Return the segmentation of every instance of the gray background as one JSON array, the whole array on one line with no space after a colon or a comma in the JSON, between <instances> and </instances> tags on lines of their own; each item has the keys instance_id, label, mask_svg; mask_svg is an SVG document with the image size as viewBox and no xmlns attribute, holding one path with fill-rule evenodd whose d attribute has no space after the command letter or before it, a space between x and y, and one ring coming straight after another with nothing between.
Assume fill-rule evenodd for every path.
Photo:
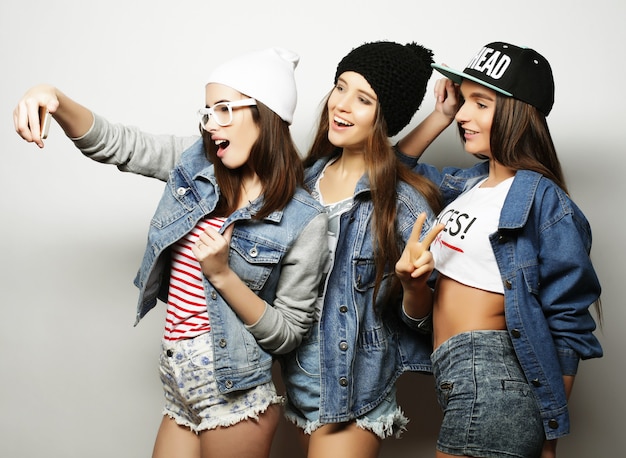
<instances>
[{"instance_id":1,"label":"gray background","mask_svg":"<svg viewBox=\"0 0 626 458\"><path fill-rule=\"evenodd\" d=\"M501 40L534 47L552 62L557 88L555 107L548 120L573 194L594 227L593 259L604 287L605 327L599 335L607 356L581 364L571 403L573 421L572 434L560 442L560 457L620 456L626 448L623 426L625 395L622 387L625 313L620 292L625 251L619 237L624 226L623 205L624 59L626 4L620 0L495 2L486 1L408 2L399 0L344 2L245 1L217 2L146 0L10 1L0 5L0 51L3 83L0 87L0 208L2 235L0 242L0 290L2 294L0 344L0 457L149 457L162 407L156 357L163 324L163 306L148 315L136 329L133 325L137 291L131 283L142 255L149 220L160 196L162 184L84 160L54 123L44 151L20 140L13 130L12 110L23 93L35 83L48 82L113 121L136 125L153 133L193 134L197 131L195 111L204 104L204 79L214 65L242 52L277 45L293 49L302 56L297 75L300 97L292 131L303 152L308 146L320 100L330 87L337 62L353 47L370 40L416 41L434 49L436 60L460 68L486 42ZM411 420L404 439L385 441L381 457L432 457L439 415L429 377L408 375L400 381L400 400ZM424 158L438 164L470 164L452 128L447 130ZM291 429L281 424L272 457L297 457ZM432 110L432 76L427 97L411 126Z\"/></svg>"}]
</instances>

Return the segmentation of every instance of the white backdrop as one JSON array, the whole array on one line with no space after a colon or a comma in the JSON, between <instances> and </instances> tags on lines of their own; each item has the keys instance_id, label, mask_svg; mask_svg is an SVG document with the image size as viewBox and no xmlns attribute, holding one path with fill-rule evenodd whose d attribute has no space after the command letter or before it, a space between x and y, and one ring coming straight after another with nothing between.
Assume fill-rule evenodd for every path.
<instances>
[{"instance_id":1,"label":"white backdrop","mask_svg":"<svg viewBox=\"0 0 626 458\"><path fill-rule=\"evenodd\" d=\"M149 457L160 418L161 397L156 360L163 319L163 306L148 315L137 328L133 327L136 293L132 282L142 254L149 221L161 193L162 183L126 174L83 158L54 123L44 151L22 141L13 131L12 110L23 93L35 83L48 82L113 121L132 124L154 133L194 134L197 130L195 112L204 102L204 79L214 65L242 52L277 45L296 50L302 57L297 72L300 99L292 131L301 150L307 148L320 101L331 85L337 62L353 47L372 40L416 41L434 49L436 60L460 68L486 42L501 40L534 47L551 60L557 84L556 104L548 119L574 198L584 210L594 229L593 257L604 288L605 327L599 335L605 349L605 358L582 363L571 403L572 435L560 441L560 457L620 456L626 448L623 421L626 394L623 388L626 315L619 287L623 274L624 244L611 242L625 226L623 164L624 56L626 5L622 0L491 1L408 2L404 0L337 2L256 1L70 0L20 2L9 0L0 5L0 49L2 81L0 88L0 228L0 290L2 294L0 345L0 457ZM432 457L439 415L430 377L409 375L400 380L400 399L412 422L403 440L386 440L381 457ZM424 159L439 164L470 162L450 128L427 153ZM297 457L291 429L281 424L272 457ZM433 108L431 90L411 127Z\"/></svg>"}]
</instances>

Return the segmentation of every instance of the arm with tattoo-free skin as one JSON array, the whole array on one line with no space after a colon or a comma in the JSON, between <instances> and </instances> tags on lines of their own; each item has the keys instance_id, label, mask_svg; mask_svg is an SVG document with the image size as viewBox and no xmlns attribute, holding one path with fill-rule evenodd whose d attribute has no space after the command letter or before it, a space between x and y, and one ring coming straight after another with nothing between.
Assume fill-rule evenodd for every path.
<instances>
[{"instance_id":1,"label":"arm with tattoo-free skin","mask_svg":"<svg viewBox=\"0 0 626 458\"><path fill-rule=\"evenodd\" d=\"M45 146L41 135L39 111L40 107L45 107L69 138L77 138L83 136L90 128L93 123L93 115L91 111L68 97L62 92L53 86L42 84L31 88L24 95L18 103L13 113L14 124L16 132L25 140L37 144L41 149Z\"/></svg>"},{"instance_id":2,"label":"arm with tattoo-free skin","mask_svg":"<svg viewBox=\"0 0 626 458\"><path fill-rule=\"evenodd\" d=\"M430 145L453 121L460 105L459 100L458 87L450 80L446 78L437 80L434 91L436 100L435 109L419 124L398 142L398 149L404 154L411 157L419 158Z\"/></svg>"}]
</instances>

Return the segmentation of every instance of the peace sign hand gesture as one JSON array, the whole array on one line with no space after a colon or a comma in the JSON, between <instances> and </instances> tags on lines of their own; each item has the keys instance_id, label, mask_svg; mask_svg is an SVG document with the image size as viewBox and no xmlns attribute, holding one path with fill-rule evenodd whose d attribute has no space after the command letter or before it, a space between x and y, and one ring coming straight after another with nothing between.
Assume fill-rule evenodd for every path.
<instances>
[{"instance_id":1,"label":"peace sign hand gesture","mask_svg":"<svg viewBox=\"0 0 626 458\"><path fill-rule=\"evenodd\" d=\"M420 242L420 237L424 223L426 219L426 213L421 213L415 223L408 241L400 258L396 264L396 272L403 284L417 278L422 277L426 280L434 268L434 262L429 246L445 226L442 224L436 224L424 237Z\"/></svg>"},{"instance_id":2,"label":"peace sign hand gesture","mask_svg":"<svg viewBox=\"0 0 626 458\"><path fill-rule=\"evenodd\" d=\"M406 313L413 317L422 317L428 314L432 306L432 294L426 282L434 268L434 260L432 254L429 250L429 246L443 229L444 224L436 224L420 242L420 237L426 217L426 213L421 213L415 222L412 232L400 258L396 263L395 270L404 290L403 305Z\"/></svg>"}]
</instances>

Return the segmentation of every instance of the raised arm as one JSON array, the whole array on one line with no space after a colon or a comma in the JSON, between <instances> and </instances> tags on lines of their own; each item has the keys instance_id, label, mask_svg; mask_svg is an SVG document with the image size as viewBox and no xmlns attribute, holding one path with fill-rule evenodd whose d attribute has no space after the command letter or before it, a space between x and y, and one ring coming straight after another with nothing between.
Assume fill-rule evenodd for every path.
<instances>
[{"instance_id":1,"label":"raised arm","mask_svg":"<svg viewBox=\"0 0 626 458\"><path fill-rule=\"evenodd\" d=\"M434 91L436 100L435 109L419 124L403 138L398 142L398 149L404 154L411 157L419 158L430 145L453 121L459 106L459 102L458 89L452 81L446 78L437 80Z\"/></svg>"},{"instance_id":2,"label":"raised arm","mask_svg":"<svg viewBox=\"0 0 626 458\"><path fill-rule=\"evenodd\" d=\"M44 106L60 126L68 137L75 138L83 136L90 128L93 123L93 114L90 110L71 99L58 89L50 85L42 84L30 88L19 101L14 111L13 115L15 130L24 140L37 144L41 148L45 147L41 136L39 108Z\"/></svg>"}]
</instances>

